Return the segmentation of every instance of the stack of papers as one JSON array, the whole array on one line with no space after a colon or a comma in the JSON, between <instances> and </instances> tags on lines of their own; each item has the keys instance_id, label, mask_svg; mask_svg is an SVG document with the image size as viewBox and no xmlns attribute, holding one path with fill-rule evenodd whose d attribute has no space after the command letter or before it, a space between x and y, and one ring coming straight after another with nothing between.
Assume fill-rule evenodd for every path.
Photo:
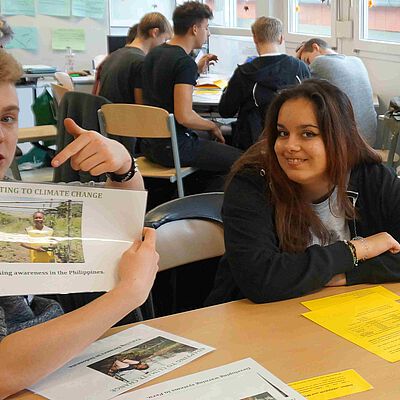
<instances>
[{"instance_id":1,"label":"stack of papers","mask_svg":"<svg viewBox=\"0 0 400 400\"><path fill-rule=\"evenodd\" d=\"M224 79L217 79L215 80L211 78L207 77L200 77L197 81L196 88L199 89L216 90L220 90L224 89L227 85L227 81Z\"/></svg>"},{"instance_id":2,"label":"stack of papers","mask_svg":"<svg viewBox=\"0 0 400 400\"><path fill-rule=\"evenodd\" d=\"M400 304L396 302L400 297L394 293L382 287L378 286L320 299L301 303L312 311L303 314L303 316L346 339L390 362L400 361Z\"/></svg>"}]
</instances>

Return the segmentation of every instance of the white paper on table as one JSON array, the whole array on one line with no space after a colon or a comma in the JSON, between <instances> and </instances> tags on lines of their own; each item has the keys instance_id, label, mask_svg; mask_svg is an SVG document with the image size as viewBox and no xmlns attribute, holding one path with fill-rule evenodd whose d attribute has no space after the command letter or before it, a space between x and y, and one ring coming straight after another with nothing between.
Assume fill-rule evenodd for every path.
<instances>
[{"instance_id":1,"label":"white paper on table","mask_svg":"<svg viewBox=\"0 0 400 400\"><path fill-rule=\"evenodd\" d=\"M172 334L143 325L138 325L93 343L83 354L72 360L60 369L29 389L51 400L69 400L74 399L97 400L106 400L184 365L197 358L215 349L214 348ZM150 368L143 370L130 369L113 374L110 370L111 366L115 364L115 360L122 361L126 359L140 361L147 364Z\"/></svg>"},{"instance_id":2,"label":"white paper on table","mask_svg":"<svg viewBox=\"0 0 400 400\"><path fill-rule=\"evenodd\" d=\"M131 246L133 240L141 240L147 196L147 191L138 191L106 188L96 185L35 184L30 183L2 181L0 185L0 212L2 219L0 226L0 296L13 295L107 291L114 287L118 278L117 267L121 254ZM44 212L44 224L50 228L49 235L34 228L32 218L34 213L39 210ZM49 259L33 251L22 246L24 245L47 250L49 254Z\"/></svg>"},{"instance_id":3,"label":"white paper on table","mask_svg":"<svg viewBox=\"0 0 400 400\"><path fill-rule=\"evenodd\" d=\"M145 400L149 399L176 400L185 400L190 399L205 400L305 400L305 398L299 394L251 358L247 358L239 361L183 377L168 381L149 387L124 394L117 399L122 400Z\"/></svg>"}]
</instances>

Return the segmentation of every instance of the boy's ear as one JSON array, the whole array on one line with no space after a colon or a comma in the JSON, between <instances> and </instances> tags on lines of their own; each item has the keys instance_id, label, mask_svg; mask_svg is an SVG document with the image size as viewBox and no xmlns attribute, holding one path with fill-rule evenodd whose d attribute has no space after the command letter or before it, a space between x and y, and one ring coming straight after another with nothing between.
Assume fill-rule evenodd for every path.
<instances>
[{"instance_id":1,"label":"boy's ear","mask_svg":"<svg viewBox=\"0 0 400 400\"><path fill-rule=\"evenodd\" d=\"M152 28L150 31L150 35L153 39L154 38L158 37L160 33L160 29L158 28Z\"/></svg>"}]
</instances>

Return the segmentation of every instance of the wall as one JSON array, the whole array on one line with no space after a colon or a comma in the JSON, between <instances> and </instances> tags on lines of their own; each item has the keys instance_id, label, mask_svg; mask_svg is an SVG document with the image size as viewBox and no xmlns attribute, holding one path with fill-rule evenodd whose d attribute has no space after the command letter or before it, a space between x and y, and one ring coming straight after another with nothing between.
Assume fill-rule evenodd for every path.
<instances>
[{"instance_id":1,"label":"wall","mask_svg":"<svg viewBox=\"0 0 400 400\"><path fill-rule=\"evenodd\" d=\"M25 16L5 16L11 27L21 26L28 27L37 27L39 32L38 47L37 51L14 49L8 50L23 64L42 64L55 66L63 70L65 63L65 51L52 50L51 45L51 33L52 29L61 28L79 28L85 30L85 35L86 47L85 51L74 51L75 55L75 69L92 69L92 65L91 61L97 54L106 54L106 36L108 33L108 1L106 5L103 19L82 18L74 17L55 17L37 14L35 17Z\"/></svg>"}]
</instances>

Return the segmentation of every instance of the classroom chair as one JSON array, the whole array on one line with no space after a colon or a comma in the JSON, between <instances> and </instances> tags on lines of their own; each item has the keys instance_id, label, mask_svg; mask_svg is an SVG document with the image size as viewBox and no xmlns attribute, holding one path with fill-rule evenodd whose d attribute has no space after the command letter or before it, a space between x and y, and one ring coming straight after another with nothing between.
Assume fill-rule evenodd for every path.
<instances>
[{"instance_id":1,"label":"classroom chair","mask_svg":"<svg viewBox=\"0 0 400 400\"><path fill-rule=\"evenodd\" d=\"M168 309L164 314L201 307L213 285L215 273L219 257L223 255L225 251L221 213L223 197L223 192L213 192L192 195L172 200L157 207L147 213L145 217L145 225L157 229L156 249L160 256L158 280L154 287L153 296L157 310ZM171 299L170 310L165 303Z\"/></svg>"},{"instance_id":2,"label":"classroom chair","mask_svg":"<svg viewBox=\"0 0 400 400\"><path fill-rule=\"evenodd\" d=\"M400 122L391 116L389 112L383 115L379 115L378 119L383 122L384 128L383 126L384 131L382 143L381 148L376 150L381 156L383 161L388 167L395 168L398 164L400 160L400 155L396 152L397 148L400 131Z\"/></svg>"},{"instance_id":3,"label":"classroom chair","mask_svg":"<svg viewBox=\"0 0 400 400\"><path fill-rule=\"evenodd\" d=\"M72 91L67 91L63 97L58 108L57 132L56 143L57 152L59 152L73 141L73 137L66 131L63 120L68 117L73 119L76 123L84 129L90 130L101 131L98 120L97 111L103 104L110 103L106 98L99 96L95 96L87 93ZM86 172L73 170L69 161L54 170L54 182L68 182L77 181L86 182L93 181L97 182L106 180L105 175L99 176L93 176Z\"/></svg>"},{"instance_id":4,"label":"classroom chair","mask_svg":"<svg viewBox=\"0 0 400 400\"><path fill-rule=\"evenodd\" d=\"M51 86L52 94L58 107L64 95L68 92L72 90L64 86L57 84L52 83Z\"/></svg>"},{"instance_id":5,"label":"classroom chair","mask_svg":"<svg viewBox=\"0 0 400 400\"><path fill-rule=\"evenodd\" d=\"M175 120L173 114L169 114L166 110L156 107L132 104L108 104L101 107L99 111L99 121L102 134L107 135L116 135L134 138L167 138L171 139L174 162L175 168L168 168L152 162L143 156L137 158L138 167L143 177L164 179L168 179L172 183L176 182L178 190L178 197L184 197L183 178L194 172L197 169L190 167L181 167L175 127Z\"/></svg>"},{"instance_id":6,"label":"classroom chair","mask_svg":"<svg viewBox=\"0 0 400 400\"><path fill-rule=\"evenodd\" d=\"M58 83L69 90L74 90L74 85L72 79L68 73L64 72L56 72L54 75Z\"/></svg>"}]
</instances>

